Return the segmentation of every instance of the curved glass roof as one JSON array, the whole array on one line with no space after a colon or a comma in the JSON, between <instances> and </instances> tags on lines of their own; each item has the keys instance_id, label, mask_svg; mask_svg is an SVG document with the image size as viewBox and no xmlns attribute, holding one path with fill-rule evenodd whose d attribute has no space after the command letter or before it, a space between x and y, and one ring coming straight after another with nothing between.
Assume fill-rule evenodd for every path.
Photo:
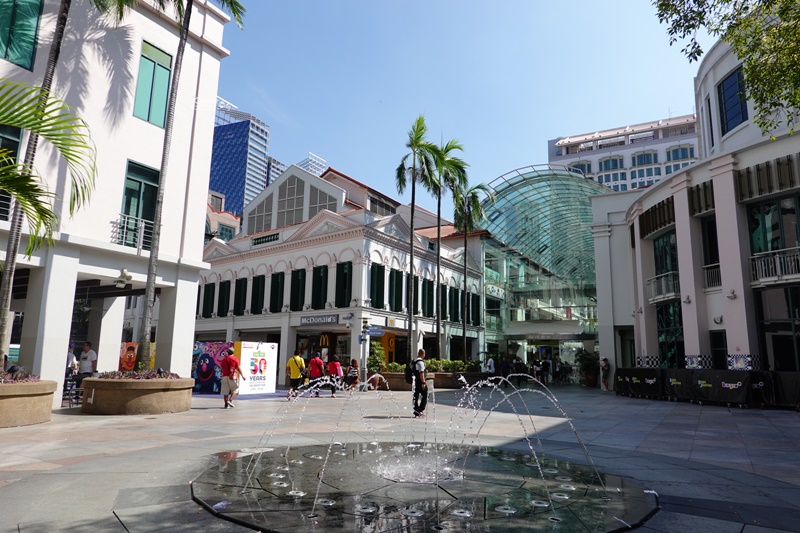
<instances>
[{"instance_id":1,"label":"curved glass roof","mask_svg":"<svg viewBox=\"0 0 800 533\"><path fill-rule=\"evenodd\" d=\"M590 196L611 193L608 188L562 166L541 165L520 168L507 173L491 181L488 185L496 197L494 205L484 200L483 205L488 221L484 223L485 228L495 237L561 279L594 284L595 276L594 245L591 230L592 218Z\"/></svg>"}]
</instances>

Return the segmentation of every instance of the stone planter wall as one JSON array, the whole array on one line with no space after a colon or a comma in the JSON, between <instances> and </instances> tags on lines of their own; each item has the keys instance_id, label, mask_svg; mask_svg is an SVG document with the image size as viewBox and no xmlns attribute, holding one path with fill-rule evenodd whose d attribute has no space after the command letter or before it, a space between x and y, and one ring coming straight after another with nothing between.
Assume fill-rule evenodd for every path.
<instances>
[{"instance_id":1,"label":"stone planter wall","mask_svg":"<svg viewBox=\"0 0 800 533\"><path fill-rule=\"evenodd\" d=\"M44 381L25 383L0 384L0 428L22 426L42 423L50 421L53 402L53 394L59 384L54 381Z\"/></svg>"},{"instance_id":2,"label":"stone planter wall","mask_svg":"<svg viewBox=\"0 0 800 533\"><path fill-rule=\"evenodd\" d=\"M404 372L385 372L381 374L386 380L391 391L411 391L412 385L406 382ZM426 381L434 380L435 384L437 373L426 373ZM449 374L444 374L445 376L449 376Z\"/></svg>"},{"instance_id":3,"label":"stone planter wall","mask_svg":"<svg viewBox=\"0 0 800 533\"><path fill-rule=\"evenodd\" d=\"M84 390L81 412L88 414L109 415L137 415L171 413L188 411L191 407L192 390L194 385L194 379L190 378L145 380L125 379L116 380L112 379L86 378L82 383Z\"/></svg>"}]
</instances>

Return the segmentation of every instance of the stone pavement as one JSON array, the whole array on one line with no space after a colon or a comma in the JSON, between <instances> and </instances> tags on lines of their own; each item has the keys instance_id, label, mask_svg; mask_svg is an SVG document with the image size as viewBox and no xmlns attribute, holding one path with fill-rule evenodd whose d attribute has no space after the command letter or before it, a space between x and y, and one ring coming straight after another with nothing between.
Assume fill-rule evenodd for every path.
<instances>
[{"instance_id":1,"label":"stone pavement","mask_svg":"<svg viewBox=\"0 0 800 533\"><path fill-rule=\"evenodd\" d=\"M363 393L306 399L290 404L281 394L238 398L235 409L221 409L221 396L195 396L190 412L152 416L113 417L81 415L78 408L55 411L50 424L0 430L0 531L45 532L247 531L215 517L191 500L189 483L207 468L229 460L231 453L265 446L366 441L377 438L421 440L467 438L469 443L525 450L523 435L537 430L541 443L533 439L533 446L547 455L583 463L587 462L569 423L554 404L536 392L524 392L506 401L501 391L482 390L469 404L481 410L469 421L452 416L462 395L455 391L437 391L426 420L413 420L410 409L410 393ZM554 387L553 391L600 470L629 477L658 493L661 509L638 530L649 532L700 531L739 532L800 531L800 414L794 411L742 409L626 398L575 386Z\"/></svg>"}]
</instances>

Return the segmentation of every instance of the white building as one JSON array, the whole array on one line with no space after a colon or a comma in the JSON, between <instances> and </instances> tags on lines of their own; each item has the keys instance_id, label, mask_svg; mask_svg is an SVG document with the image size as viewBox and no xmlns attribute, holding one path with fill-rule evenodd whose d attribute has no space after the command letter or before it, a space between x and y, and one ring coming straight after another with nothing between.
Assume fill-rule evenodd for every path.
<instances>
[{"instance_id":1,"label":"white building","mask_svg":"<svg viewBox=\"0 0 800 533\"><path fill-rule=\"evenodd\" d=\"M196 338L200 341L260 341L280 343L280 369L297 347L306 353L318 349L344 357L360 357L365 346L358 344L364 323L382 328L385 333L380 339L390 361L405 362L407 347L407 298L409 231L405 218L409 209L386 195L330 168L319 178L293 165L245 208L242 235L226 243L214 239L207 244L204 257L212 267L202 275L197 309ZM436 242L421 233L416 235L414 277L417 308L414 329L419 335L411 341L413 350L423 345L430 354L437 354L435 304L437 294L444 295L443 334L448 341L444 359L452 356L450 343L459 343L461 334L463 271L463 249L442 245L442 273L436 283ZM474 359L483 344L483 329L480 325L483 284L479 263L470 257L468 282L470 322L467 333L469 357ZM418 208L416 215L421 227L435 222L435 215ZM480 258L479 246L472 252Z\"/></svg>"},{"instance_id":2,"label":"white building","mask_svg":"<svg viewBox=\"0 0 800 533\"><path fill-rule=\"evenodd\" d=\"M54 245L40 250L29 260L20 255L11 308L24 314L19 362L43 378L62 382L75 298L91 298L89 336L98 354L98 370L117 370L126 297L143 293L146 278L149 240L152 233L153 199L160 181L158 173L164 132L162 124L171 70L178 43L177 24L151 7L151 2L141 2L118 27L98 15L88 1L73 2L54 84L54 93L68 103L88 123L97 149L98 180L89 205L72 217L62 217ZM193 320L199 272L206 266L202 261L203 232L214 115L214 109L194 102L215 100L220 60L229 54L222 45L223 27L230 18L208 0L196 0L183 64L168 177L164 184L165 203L157 279L160 302L157 365L185 376L190 376ZM41 15L28 21L33 36L28 65L17 56L0 58L0 77L36 84L41 82L60 1L45 0ZM68 178L64 163L56 159L48 143L41 143L34 163L52 190L59 194L55 209L68 214ZM132 276L123 290L114 285L123 268ZM9 228L8 214L0 222L0 239L6 240ZM20 152L24 151L27 135L21 133ZM89 34L96 46L85 45ZM19 135L5 130L5 136Z\"/></svg>"},{"instance_id":3,"label":"white building","mask_svg":"<svg viewBox=\"0 0 800 533\"><path fill-rule=\"evenodd\" d=\"M800 237L798 219L800 196L800 139L784 127L765 136L751 119L754 115L752 103L744 99L741 63L727 44L719 41L704 57L695 80L695 97L699 120L698 161L648 189L616 198L601 198L593 203L598 294L600 343L608 357L622 366L734 369L770 369L787 372L800 372L800 314Z\"/></svg>"},{"instance_id":4,"label":"white building","mask_svg":"<svg viewBox=\"0 0 800 533\"><path fill-rule=\"evenodd\" d=\"M548 141L548 163L566 166L581 173L615 191L625 191L653 185L697 160L696 115L684 115L640 124L626 126L590 133L558 138Z\"/></svg>"}]
</instances>

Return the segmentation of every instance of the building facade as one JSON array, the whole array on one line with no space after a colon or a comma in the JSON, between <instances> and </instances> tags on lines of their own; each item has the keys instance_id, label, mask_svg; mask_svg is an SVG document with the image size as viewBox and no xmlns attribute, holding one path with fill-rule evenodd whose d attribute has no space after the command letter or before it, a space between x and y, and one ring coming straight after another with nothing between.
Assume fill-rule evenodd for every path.
<instances>
[{"instance_id":1,"label":"building facade","mask_svg":"<svg viewBox=\"0 0 800 533\"><path fill-rule=\"evenodd\" d=\"M601 343L620 365L669 368L762 369L791 372L800 371L800 315L800 235L797 222L800 197L800 140L783 127L765 136L752 121L753 106L745 97L741 63L726 43L718 42L704 57L694 82L699 121L697 145L701 159L655 186L627 197L627 205L594 204L597 276L615 289L598 293L601 319ZM632 324L633 351L620 344L631 344L619 334ZM619 281L627 279L633 290L618 292Z\"/></svg>"},{"instance_id":2,"label":"building facade","mask_svg":"<svg viewBox=\"0 0 800 533\"><path fill-rule=\"evenodd\" d=\"M43 378L62 382L75 300L89 301L89 336L98 354L98 370L117 370L126 297L144 293L152 228L153 202L158 187L164 187L165 205L156 283L160 302L157 365L188 377L191 371L192 325L197 279L203 267L202 245L214 112L201 106L178 105L175 112L175 136L171 146L169 179L159 179L164 117L173 57L178 44L177 24L143 1L117 26L98 15L89 2L73 2L54 83L54 93L68 103L89 126L97 151L98 178L89 205L73 216L60 219L55 245L38 250L30 259L19 255L11 309L23 313L20 353L20 363ZM230 18L209 1L196 0L178 96L181 102L211 101L217 85L220 60L229 54L222 44L223 27ZM14 55L0 57L0 77L39 85L42 79L60 1L44 0L41 11L28 11L25 26L0 27L0 40L17 39L21 27L29 29L31 39L20 38ZM41 143L34 163L50 190L57 191L55 211L69 213L68 171L46 143ZM3 134L18 143L18 156L22 159L28 135L4 127ZM94 35L107 55L85 45L85 35ZM0 238L7 239L9 224L7 210L0 219ZM112 57L116 67L110 70L105 58Z\"/></svg>"},{"instance_id":3,"label":"building facade","mask_svg":"<svg viewBox=\"0 0 800 533\"><path fill-rule=\"evenodd\" d=\"M699 156L697 150L696 115L684 115L651 122L615 128L597 132L558 138L548 141L548 163L556 165L563 165L581 173L615 191L624 191L650 186L693 163Z\"/></svg>"},{"instance_id":4,"label":"building facade","mask_svg":"<svg viewBox=\"0 0 800 533\"><path fill-rule=\"evenodd\" d=\"M206 244L205 259L212 267L202 274L197 303L196 340L201 341L258 341L279 343L279 370L296 348L306 354L318 350L345 358L364 358L367 345L359 343L364 325L382 328L381 340L390 362L406 362L410 342L412 351L424 346L431 354L438 355L436 335L435 302L438 294L447 305L443 309L446 350L442 357L463 357L463 349L456 355L450 342L462 335L461 316L469 312L468 339L468 358L476 357L483 343L481 298L483 288L479 263L468 257L468 308L463 310L463 251L442 245L442 273L436 281L436 241L419 233L415 237L415 263L411 269L409 262L409 228L406 220L407 206L331 168L318 177L293 165L245 208L242 235L225 243L215 239ZM407 286L413 282L415 338L407 339ZM430 222L432 214L418 209L417 219Z\"/></svg>"}]
</instances>

